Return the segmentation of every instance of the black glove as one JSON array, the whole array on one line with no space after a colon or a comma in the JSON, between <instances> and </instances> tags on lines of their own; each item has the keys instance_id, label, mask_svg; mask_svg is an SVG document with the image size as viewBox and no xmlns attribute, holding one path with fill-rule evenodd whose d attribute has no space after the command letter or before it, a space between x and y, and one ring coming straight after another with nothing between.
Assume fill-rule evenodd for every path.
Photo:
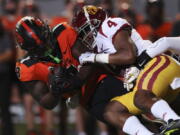
<instances>
[{"instance_id":1,"label":"black glove","mask_svg":"<svg viewBox=\"0 0 180 135\"><path fill-rule=\"evenodd\" d=\"M146 64L152 59L146 52L147 51L144 51L137 57L135 65L138 69L142 70L140 69L143 69Z\"/></svg>"},{"instance_id":2,"label":"black glove","mask_svg":"<svg viewBox=\"0 0 180 135\"><path fill-rule=\"evenodd\" d=\"M68 69L67 67L66 73L66 77L63 78L62 83L62 89L63 93L72 92L76 90L78 90L82 87L83 83L83 82L80 78L78 74L78 72L76 68L72 66L71 65Z\"/></svg>"},{"instance_id":3,"label":"black glove","mask_svg":"<svg viewBox=\"0 0 180 135\"><path fill-rule=\"evenodd\" d=\"M60 95L66 93L73 92L75 90L80 89L83 83L80 78L76 76L77 72L77 70L73 67L69 67L68 69L60 67L56 68L55 68L53 72L49 76L49 87L51 91L54 95Z\"/></svg>"},{"instance_id":4,"label":"black glove","mask_svg":"<svg viewBox=\"0 0 180 135\"><path fill-rule=\"evenodd\" d=\"M62 89L61 87L63 86L61 86L63 78L66 76L66 69L62 67L55 67L57 68L53 68L51 73L49 75L49 81L48 79L49 88L52 94L55 95L60 95L62 93Z\"/></svg>"}]
</instances>

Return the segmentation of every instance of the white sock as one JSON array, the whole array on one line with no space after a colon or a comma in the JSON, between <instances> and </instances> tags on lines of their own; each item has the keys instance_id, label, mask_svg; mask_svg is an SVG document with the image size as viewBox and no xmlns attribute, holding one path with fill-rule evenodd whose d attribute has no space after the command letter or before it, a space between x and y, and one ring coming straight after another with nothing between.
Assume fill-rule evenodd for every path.
<instances>
[{"instance_id":1,"label":"white sock","mask_svg":"<svg viewBox=\"0 0 180 135\"><path fill-rule=\"evenodd\" d=\"M124 132L131 135L153 135L153 133L147 129L144 125L142 125L138 119L136 119L138 118L134 116L130 116L126 121L123 127L123 132Z\"/></svg>"},{"instance_id":2,"label":"white sock","mask_svg":"<svg viewBox=\"0 0 180 135\"><path fill-rule=\"evenodd\" d=\"M161 99L162 100L160 100L156 102L152 105L151 110L152 114L157 118L163 119L164 121L168 122L169 119L174 119L172 120L180 119L180 118L170 107L166 101Z\"/></svg>"},{"instance_id":3,"label":"white sock","mask_svg":"<svg viewBox=\"0 0 180 135\"><path fill-rule=\"evenodd\" d=\"M167 51L168 50L173 50L175 53L180 54L180 37L163 37L156 41L146 49L147 54L152 58Z\"/></svg>"},{"instance_id":4,"label":"white sock","mask_svg":"<svg viewBox=\"0 0 180 135\"><path fill-rule=\"evenodd\" d=\"M88 135L84 132L79 132L78 135Z\"/></svg>"},{"instance_id":5,"label":"white sock","mask_svg":"<svg viewBox=\"0 0 180 135\"><path fill-rule=\"evenodd\" d=\"M104 131L99 133L101 134L99 135L108 135L108 132Z\"/></svg>"}]
</instances>

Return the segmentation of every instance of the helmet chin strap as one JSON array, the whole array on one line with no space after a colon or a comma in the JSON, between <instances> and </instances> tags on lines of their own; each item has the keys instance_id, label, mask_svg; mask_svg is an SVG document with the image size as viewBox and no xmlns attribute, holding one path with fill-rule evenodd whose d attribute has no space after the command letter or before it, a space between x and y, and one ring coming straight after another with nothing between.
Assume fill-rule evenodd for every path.
<instances>
[{"instance_id":1,"label":"helmet chin strap","mask_svg":"<svg viewBox=\"0 0 180 135\"><path fill-rule=\"evenodd\" d=\"M59 64L61 61L59 58L54 56L50 54L47 55L55 61L55 62Z\"/></svg>"},{"instance_id":2,"label":"helmet chin strap","mask_svg":"<svg viewBox=\"0 0 180 135\"><path fill-rule=\"evenodd\" d=\"M48 56L52 59L58 64L61 62L61 58L60 60L59 58L52 55L51 52L52 51L49 51L45 53L45 56Z\"/></svg>"},{"instance_id":3,"label":"helmet chin strap","mask_svg":"<svg viewBox=\"0 0 180 135\"><path fill-rule=\"evenodd\" d=\"M94 30L91 23L89 16L89 14L85 5L83 8L85 15L86 18L90 25L91 32L92 31ZM93 32L93 35L94 41L96 37L95 36Z\"/></svg>"}]
</instances>

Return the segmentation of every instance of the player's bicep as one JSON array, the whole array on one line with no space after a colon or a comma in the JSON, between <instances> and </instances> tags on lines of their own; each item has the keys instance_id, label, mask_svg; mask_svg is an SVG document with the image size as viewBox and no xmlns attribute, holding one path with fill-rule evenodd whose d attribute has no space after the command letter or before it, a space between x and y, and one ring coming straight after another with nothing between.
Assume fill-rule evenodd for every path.
<instances>
[{"instance_id":1,"label":"player's bicep","mask_svg":"<svg viewBox=\"0 0 180 135\"><path fill-rule=\"evenodd\" d=\"M128 51L132 51L130 52L134 51L134 46L135 48L133 41L131 39L129 32L125 30L120 30L122 31L119 31L115 34L113 38L113 42L114 46L117 51L122 51L122 49Z\"/></svg>"},{"instance_id":2,"label":"player's bicep","mask_svg":"<svg viewBox=\"0 0 180 135\"><path fill-rule=\"evenodd\" d=\"M33 97L39 104L41 100L46 93L48 93L48 88L46 84L47 83L45 83L41 81L27 81L29 82L24 82L22 83L25 89L28 90L32 97Z\"/></svg>"},{"instance_id":3,"label":"player's bicep","mask_svg":"<svg viewBox=\"0 0 180 135\"><path fill-rule=\"evenodd\" d=\"M116 53L112 54L110 54L109 59L109 63L119 65L126 65L133 64L135 61L136 55L135 46L131 40L130 36L128 32L129 31L124 30L120 30L122 31L117 32L115 36L114 37L113 43L116 50Z\"/></svg>"}]
</instances>

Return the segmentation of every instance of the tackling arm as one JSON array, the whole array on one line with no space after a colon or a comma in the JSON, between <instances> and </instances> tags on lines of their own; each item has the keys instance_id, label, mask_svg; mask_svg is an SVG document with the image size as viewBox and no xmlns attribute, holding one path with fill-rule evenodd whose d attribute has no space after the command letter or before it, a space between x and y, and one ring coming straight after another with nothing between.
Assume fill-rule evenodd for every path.
<instances>
[{"instance_id":1,"label":"tackling arm","mask_svg":"<svg viewBox=\"0 0 180 135\"><path fill-rule=\"evenodd\" d=\"M108 54L102 53L96 54L88 52L82 54L79 58L80 63L82 64L90 62L93 63L103 63L107 64L124 65L129 65L134 63L136 58L136 55L135 46L133 42L130 37L129 31L125 30L122 30L118 32L114 37L113 43L116 50L116 53L112 54Z\"/></svg>"},{"instance_id":2,"label":"tackling arm","mask_svg":"<svg viewBox=\"0 0 180 135\"><path fill-rule=\"evenodd\" d=\"M109 55L109 64L122 65L129 65L134 63L136 58L136 55L135 46L133 42L130 37L129 32L125 30L123 30L119 32L115 35L113 43L115 47L115 48L117 51L116 53L112 54Z\"/></svg>"},{"instance_id":3,"label":"tackling arm","mask_svg":"<svg viewBox=\"0 0 180 135\"><path fill-rule=\"evenodd\" d=\"M180 46L179 41L180 43L180 37L165 37L161 38L153 43L151 44L153 45L148 46L145 51L141 53L138 57L136 61L136 66L141 69L153 58L169 50L171 50L176 53L179 54L180 54Z\"/></svg>"}]
</instances>

